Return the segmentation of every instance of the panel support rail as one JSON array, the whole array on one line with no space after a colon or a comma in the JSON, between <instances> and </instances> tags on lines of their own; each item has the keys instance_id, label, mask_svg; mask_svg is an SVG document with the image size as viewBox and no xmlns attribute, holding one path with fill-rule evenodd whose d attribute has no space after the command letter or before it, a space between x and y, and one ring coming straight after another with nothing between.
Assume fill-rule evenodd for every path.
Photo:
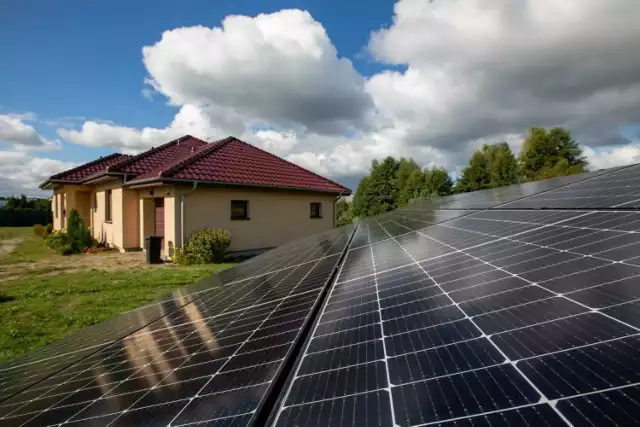
<instances>
[{"instance_id":1,"label":"panel support rail","mask_svg":"<svg viewBox=\"0 0 640 427\"><path fill-rule=\"evenodd\" d=\"M283 391L288 389L290 384L294 379L295 368L301 363L304 355L304 350L312 337L312 329L319 320L319 315L326 302L330 291L345 260L353 238L360 224L359 221L354 228L346 244L338 261L331 272L319 297L294 344L289 355L285 359L265 397L256 410L254 419L252 425L261 426L271 425L275 420L284 395Z\"/></svg>"}]
</instances>

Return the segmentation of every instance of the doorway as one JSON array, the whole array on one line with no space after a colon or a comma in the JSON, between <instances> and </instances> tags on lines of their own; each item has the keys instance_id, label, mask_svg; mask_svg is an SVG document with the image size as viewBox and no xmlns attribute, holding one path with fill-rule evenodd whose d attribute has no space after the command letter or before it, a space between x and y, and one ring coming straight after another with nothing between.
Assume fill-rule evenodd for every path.
<instances>
[{"instance_id":1,"label":"doorway","mask_svg":"<svg viewBox=\"0 0 640 427\"><path fill-rule=\"evenodd\" d=\"M161 245L161 251L164 252L164 244L165 228L164 205L164 198L154 198L154 210L155 214L154 229L154 235L158 236L162 236Z\"/></svg>"}]
</instances>

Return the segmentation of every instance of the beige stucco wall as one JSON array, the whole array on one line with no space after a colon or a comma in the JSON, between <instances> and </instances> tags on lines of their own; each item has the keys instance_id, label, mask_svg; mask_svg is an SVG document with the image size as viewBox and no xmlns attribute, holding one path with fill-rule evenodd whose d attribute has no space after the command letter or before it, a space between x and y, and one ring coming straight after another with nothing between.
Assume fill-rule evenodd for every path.
<instances>
[{"instance_id":1,"label":"beige stucco wall","mask_svg":"<svg viewBox=\"0 0 640 427\"><path fill-rule=\"evenodd\" d=\"M88 188L83 186L67 185L55 188L52 198L51 206L53 213L52 223L55 230L65 229L67 224L67 220L71 209L76 209L83 220L86 226L90 226L90 192ZM56 211L56 202L57 204L57 214Z\"/></svg>"},{"instance_id":2,"label":"beige stucco wall","mask_svg":"<svg viewBox=\"0 0 640 427\"><path fill-rule=\"evenodd\" d=\"M97 200L91 211L92 235L99 241L104 241L109 245L122 249L124 240L123 235L123 192L119 181L114 180L110 182L96 185L93 191ZM105 218L106 190L112 189L112 220L108 223Z\"/></svg>"},{"instance_id":3,"label":"beige stucco wall","mask_svg":"<svg viewBox=\"0 0 640 427\"><path fill-rule=\"evenodd\" d=\"M139 212L139 200L138 191L134 190L122 189L122 196L123 222L123 244L122 248L127 249L136 249L142 246L142 242L139 238L140 231L139 230L140 225Z\"/></svg>"},{"instance_id":4,"label":"beige stucco wall","mask_svg":"<svg viewBox=\"0 0 640 427\"><path fill-rule=\"evenodd\" d=\"M62 209L62 201L63 197L62 194L62 190L55 189L51 201L51 207L53 214L53 220L52 222L54 230L60 230L63 228L61 215Z\"/></svg>"},{"instance_id":5,"label":"beige stucco wall","mask_svg":"<svg viewBox=\"0 0 640 427\"><path fill-rule=\"evenodd\" d=\"M334 211L336 195L323 193L312 193L263 189L198 188L185 196L185 233L186 239L193 232L206 227L228 229L231 234L231 250L236 251L274 247L292 240L328 230L334 227ZM191 189L176 188L174 197L165 200L165 215L167 240L169 240L170 224L175 224L173 234L176 244L180 246L180 194ZM249 200L249 220L230 220L231 200ZM321 219L310 219L310 202L322 202ZM174 207L174 218L169 218L171 210L167 208L171 203Z\"/></svg>"}]
</instances>

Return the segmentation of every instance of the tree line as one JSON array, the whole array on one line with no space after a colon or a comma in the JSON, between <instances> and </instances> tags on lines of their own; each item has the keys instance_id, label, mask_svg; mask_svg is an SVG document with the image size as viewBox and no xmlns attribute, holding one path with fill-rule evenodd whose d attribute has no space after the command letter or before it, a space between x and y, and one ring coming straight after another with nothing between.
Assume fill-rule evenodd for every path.
<instances>
[{"instance_id":1,"label":"tree line","mask_svg":"<svg viewBox=\"0 0 640 427\"><path fill-rule=\"evenodd\" d=\"M24 194L19 197L12 196L3 198L5 202L0 209L0 226L31 226L36 224L40 224L44 225L51 222L52 214L50 201L46 199L29 199Z\"/></svg>"},{"instance_id":2,"label":"tree line","mask_svg":"<svg viewBox=\"0 0 640 427\"><path fill-rule=\"evenodd\" d=\"M422 169L413 159L387 157L381 161L373 160L369 175L362 178L351 202L340 200L337 205L338 225L350 224L355 219L380 214L417 201L453 194L487 189L585 172L588 164L579 145L569 130L557 127L549 130L542 128L532 128L523 142L519 155L515 156L506 142L500 142L484 145L472 155L467 165L461 172L457 180L453 181L448 171L440 167Z\"/></svg>"}]
</instances>

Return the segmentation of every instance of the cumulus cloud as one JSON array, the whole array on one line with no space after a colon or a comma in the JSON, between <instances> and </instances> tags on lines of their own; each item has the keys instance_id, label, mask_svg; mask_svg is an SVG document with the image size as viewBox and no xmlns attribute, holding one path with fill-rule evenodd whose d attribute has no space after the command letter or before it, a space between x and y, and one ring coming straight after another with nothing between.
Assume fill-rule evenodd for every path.
<instances>
[{"instance_id":1,"label":"cumulus cloud","mask_svg":"<svg viewBox=\"0 0 640 427\"><path fill-rule=\"evenodd\" d=\"M600 1L596 0L531 0L527 1L485 0L449 1L403 0L395 4L395 14L392 26L372 34L369 47L375 58L386 63L407 65L407 71L382 73L370 78L367 87L378 103L393 117L407 127L409 137L413 143L445 148L463 144L470 140L508 133L519 133L531 126L568 126L583 141L591 145L619 144L622 140L615 127L640 120L640 50L636 48L640 33L640 27L634 24L640 13L640 3L623 0Z\"/></svg>"},{"instance_id":2,"label":"cumulus cloud","mask_svg":"<svg viewBox=\"0 0 640 427\"><path fill-rule=\"evenodd\" d=\"M60 128L59 135L71 142L91 146L110 146L126 152L137 152L187 133L208 139L234 135L329 177L354 179L367 171L372 160L388 155L413 157L423 166L442 165L453 171L466 163L472 151L485 143L506 140L516 153L529 126L564 126L571 129L594 167L614 166L635 157L635 148L618 132L621 125L640 123L640 51L636 46L640 31L636 21L640 13L640 2L621 0L519 0L467 0L463 1L399 0L395 5L392 25L372 34L367 48L375 60L394 67L367 77L360 75L349 60L341 57L321 24L305 11L289 10L255 16L229 16L217 27L197 26L167 30L157 42L143 48L143 59L148 75L144 82L146 96L162 96L181 108L167 128L136 128L89 120L78 129Z\"/></svg>"},{"instance_id":3,"label":"cumulus cloud","mask_svg":"<svg viewBox=\"0 0 640 427\"><path fill-rule=\"evenodd\" d=\"M339 57L324 28L308 12L297 10L283 10L279 12L252 17L232 15L225 18L220 27L209 28L200 26L174 29L163 33L161 40L154 44L143 48L143 58L150 77L146 81L175 104L211 105L230 110L242 117L245 124L265 122L282 128L301 127L313 132L339 134L354 127L364 127L372 103L370 97L363 90L364 78L356 72L348 59Z\"/></svg>"},{"instance_id":4,"label":"cumulus cloud","mask_svg":"<svg viewBox=\"0 0 640 427\"><path fill-rule=\"evenodd\" d=\"M73 143L94 147L112 147L126 153L136 153L167 142L178 137L188 134L205 139L217 139L226 135L210 121L211 113L199 107L191 105L184 105L178 112L169 126L165 128L156 128L146 127L141 129L117 125L107 122L87 121L77 130L71 130L62 128L58 129L58 134L63 138Z\"/></svg>"},{"instance_id":5,"label":"cumulus cloud","mask_svg":"<svg viewBox=\"0 0 640 427\"><path fill-rule=\"evenodd\" d=\"M46 196L51 193L38 190L38 185L43 182L52 175L76 166L74 163L38 157L31 156L23 152L9 151L0 151L0 196L6 196L24 194L31 196Z\"/></svg>"},{"instance_id":6,"label":"cumulus cloud","mask_svg":"<svg viewBox=\"0 0 640 427\"><path fill-rule=\"evenodd\" d=\"M584 154L589 162L591 168L595 170L638 163L640 163L640 143L635 143L624 146L612 147L608 147L599 150L595 150L590 147L584 147Z\"/></svg>"},{"instance_id":7,"label":"cumulus cloud","mask_svg":"<svg viewBox=\"0 0 640 427\"><path fill-rule=\"evenodd\" d=\"M32 121L36 119L35 113L26 113L24 114L6 114L0 115L0 142L4 142L10 145L14 148L20 151L44 151L60 149L61 145L59 141L47 139L38 134L32 125L25 123L25 121Z\"/></svg>"}]
</instances>

